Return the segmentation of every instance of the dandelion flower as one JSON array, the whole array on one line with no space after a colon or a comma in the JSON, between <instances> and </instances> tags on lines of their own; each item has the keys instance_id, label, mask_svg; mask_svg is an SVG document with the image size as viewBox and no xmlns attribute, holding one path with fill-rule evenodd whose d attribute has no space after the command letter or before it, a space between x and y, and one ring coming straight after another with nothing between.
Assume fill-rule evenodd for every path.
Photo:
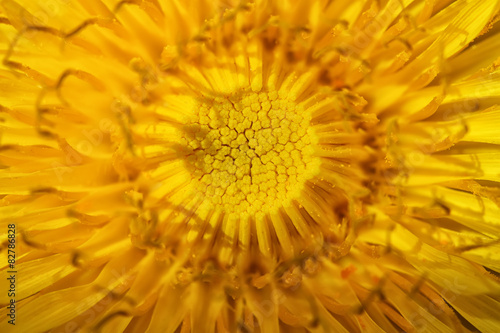
<instances>
[{"instance_id":1,"label":"dandelion flower","mask_svg":"<svg viewBox=\"0 0 500 333\"><path fill-rule=\"evenodd\" d=\"M51 1L5 0L0 2L0 47L3 60L0 71L0 210L1 232L0 332L401 332L497 332L500 328L500 62L499 0L283 0L55 0ZM10 225L15 231L15 296L9 296L8 259ZM15 327L8 306L15 299Z\"/></svg>"}]
</instances>

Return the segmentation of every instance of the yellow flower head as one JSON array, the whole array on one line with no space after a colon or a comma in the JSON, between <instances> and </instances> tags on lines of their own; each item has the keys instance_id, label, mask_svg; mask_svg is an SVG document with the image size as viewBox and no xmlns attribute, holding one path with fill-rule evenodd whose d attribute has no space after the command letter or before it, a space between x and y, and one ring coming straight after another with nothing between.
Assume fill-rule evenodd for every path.
<instances>
[{"instance_id":1,"label":"yellow flower head","mask_svg":"<svg viewBox=\"0 0 500 333\"><path fill-rule=\"evenodd\" d=\"M263 332L496 332L500 330L500 149L500 0L261 0L1 0L0 5L0 219L0 332Z\"/></svg>"}]
</instances>

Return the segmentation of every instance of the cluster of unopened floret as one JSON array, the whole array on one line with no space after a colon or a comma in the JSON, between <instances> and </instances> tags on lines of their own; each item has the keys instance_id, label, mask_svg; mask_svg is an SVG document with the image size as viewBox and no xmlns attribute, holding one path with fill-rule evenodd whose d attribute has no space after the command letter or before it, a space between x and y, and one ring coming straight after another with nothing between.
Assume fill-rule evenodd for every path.
<instances>
[{"instance_id":1,"label":"cluster of unopened floret","mask_svg":"<svg viewBox=\"0 0 500 333\"><path fill-rule=\"evenodd\" d=\"M196 188L203 193L213 205L221 205L226 213L253 213L265 211L295 197L305 181L317 170L318 160L313 157L312 134L310 130L310 115L305 112L302 107L279 96L277 92L247 93L233 97L204 100L196 111L196 120L186 125L184 133L185 144L188 148L187 161L188 168L193 172Z\"/></svg>"}]
</instances>

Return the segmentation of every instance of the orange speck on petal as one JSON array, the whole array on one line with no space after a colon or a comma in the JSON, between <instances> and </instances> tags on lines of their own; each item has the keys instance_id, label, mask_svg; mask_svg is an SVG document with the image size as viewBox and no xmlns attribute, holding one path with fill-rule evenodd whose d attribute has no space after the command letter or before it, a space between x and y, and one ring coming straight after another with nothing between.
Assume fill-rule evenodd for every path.
<instances>
[{"instance_id":1,"label":"orange speck on petal","mask_svg":"<svg viewBox=\"0 0 500 333\"><path fill-rule=\"evenodd\" d=\"M351 263L351 265L341 271L341 275L342 279L346 279L353 273L358 269L353 265Z\"/></svg>"}]
</instances>

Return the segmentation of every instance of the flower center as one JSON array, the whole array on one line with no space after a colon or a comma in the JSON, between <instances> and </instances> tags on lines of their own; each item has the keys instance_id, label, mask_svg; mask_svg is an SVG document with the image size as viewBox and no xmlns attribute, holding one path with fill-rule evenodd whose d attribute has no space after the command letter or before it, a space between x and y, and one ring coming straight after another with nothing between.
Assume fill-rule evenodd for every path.
<instances>
[{"instance_id":1,"label":"flower center","mask_svg":"<svg viewBox=\"0 0 500 333\"><path fill-rule=\"evenodd\" d=\"M220 206L226 214L261 216L273 209L299 196L304 183L319 171L319 158L313 156L313 147L315 136L310 126L311 116L299 105L274 91L270 92L243 92L226 98L220 97L202 100L198 105L195 119L185 126L184 136L188 147L186 162L187 167L194 175L195 188L206 196L206 200L214 206Z\"/></svg>"}]
</instances>

